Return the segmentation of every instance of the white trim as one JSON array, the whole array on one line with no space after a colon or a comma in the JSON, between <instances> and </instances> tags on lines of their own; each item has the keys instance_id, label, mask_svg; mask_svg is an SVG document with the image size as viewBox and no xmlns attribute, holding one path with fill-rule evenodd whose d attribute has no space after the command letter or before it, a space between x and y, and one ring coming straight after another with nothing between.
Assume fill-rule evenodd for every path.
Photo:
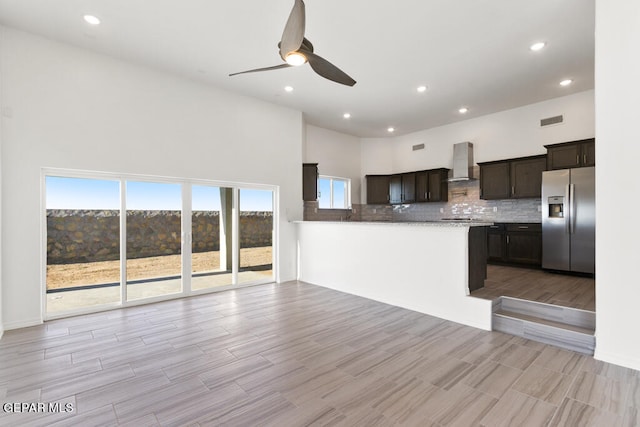
<instances>
[{"instance_id":1,"label":"white trim","mask_svg":"<svg viewBox=\"0 0 640 427\"><path fill-rule=\"evenodd\" d=\"M184 182L181 185L181 197L182 201L181 224L181 271L182 293L186 295L191 295L192 263L192 203L192 184Z\"/></svg>"},{"instance_id":2,"label":"white trim","mask_svg":"<svg viewBox=\"0 0 640 427\"><path fill-rule=\"evenodd\" d=\"M127 248L126 241L127 243L126 220L126 181L121 179L119 183L120 193L120 211L119 215L120 233L120 297L120 303L121 307L127 300Z\"/></svg>"},{"instance_id":3,"label":"white trim","mask_svg":"<svg viewBox=\"0 0 640 427\"><path fill-rule=\"evenodd\" d=\"M277 223L279 219L279 187L267 184L252 184L210 180L101 172L41 167L41 263L41 292L42 296L41 317L38 323L27 322L29 327L48 320L117 309L227 290L270 283L275 283L274 277L278 276L277 259ZM47 176L118 181L120 189L120 288L121 299L119 303L112 303L47 314L46 305L47 297L46 286L47 250L46 181ZM127 301L126 211L126 181L180 184L181 188L181 248L181 279L182 287L180 292L142 299ZM192 223L191 219L192 209L192 185L202 185L211 187L228 188L233 189L232 230L232 285L202 289L195 291L191 290L191 257L186 262L184 257L192 255ZM239 193L241 189L252 190L264 190L272 192L272 276L268 279L238 283L239 259ZM21 323L13 328L25 327Z\"/></svg>"},{"instance_id":4,"label":"white trim","mask_svg":"<svg viewBox=\"0 0 640 427\"><path fill-rule=\"evenodd\" d=\"M640 359L619 354L607 352L599 351L597 345L597 333L596 336L596 348L594 356L594 359L613 364L621 366L640 371Z\"/></svg>"},{"instance_id":5,"label":"white trim","mask_svg":"<svg viewBox=\"0 0 640 427\"><path fill-rule=\"evenodd\" d=\"M44 324L42 319L28 319L24 320L6 323L4 325L4 330L6 331L24 328L36 326Z\"/></svg>"},{"instance_id":6,"label":"white trim","mask_svg":"<svg viewBox=\"0 0 640 427\"><path fill-rule=\"evenodd\" d=\"M232 285L238 285L239 267L240 245L239 238L240 240L239 231L239 203L240 189L235 186L232 190L233 195L232 198Z\"/></svg>"},{"instance_id":7,"label":"white trim","mask_svg":"<svg viewBox=\"0 0 640 427\"><path fill-rule=\"evenodd\" d=\"M40 255L40 277L41 299L40 310L41 322L46 318L47 306L47 297L46 290L47 286L46 282L47 272L47 220L46 197L46 174L44 170L42 170L40 180L40 213L41 217L40 226L40 238L41 242Z\"/></svg>"},{"instance_id":8,"label":"white trim","mask_svg":"<svg viewBox=\"0 0 640 427\"><path fill-rule=\"evenodd\" d=\"M318 182L321 179L328 179L330 188L330 205L328 208L319 206L318 209L351 209L352 206L351 201L351 178L334 176L326 175L318 175ZM342 181L346 183L343 202L345 207L343 208L337 208L334 206L335 202L334 197L334 189L333 182L335 181Z\"/></svg>"}]
</instances>

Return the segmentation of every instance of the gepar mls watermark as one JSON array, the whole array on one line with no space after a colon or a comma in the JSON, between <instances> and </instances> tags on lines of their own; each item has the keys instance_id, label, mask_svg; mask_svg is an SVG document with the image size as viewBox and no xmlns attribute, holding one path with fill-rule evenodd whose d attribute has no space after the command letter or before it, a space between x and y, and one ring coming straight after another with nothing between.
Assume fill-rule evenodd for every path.
<instances>
[{"instance_id":1,"label":"gepar mls watermark","mask_svg":"<svg viewBox=\"0 0 640 427\"><path fill-rule=\"evenodd\" d=\"M69 402L66 403L62 402L7 402L2 405L3 412L8 413L72 413L75 409L73 403Z\"/></svg>"}]
</instances>

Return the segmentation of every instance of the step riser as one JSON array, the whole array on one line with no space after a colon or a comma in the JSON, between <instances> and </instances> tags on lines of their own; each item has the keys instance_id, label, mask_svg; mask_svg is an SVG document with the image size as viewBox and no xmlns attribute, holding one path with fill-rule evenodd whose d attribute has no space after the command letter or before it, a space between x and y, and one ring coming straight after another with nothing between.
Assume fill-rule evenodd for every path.
<instances>
[{"instance_id":1,"label":"step riser","mask_svg":"<svg viewBox=\"0 0 640 427\"><path fill-rule=\"evenodd\" d=\"M504 310L541 318L547 320L558 322L587 329L595 330L595 313L588 311L571 308L514 299L502 297L499 301L500 308Z\"/></svg>"},{"instance_id":2,"label":"step riser","mask_svg":"<svg viewBox=\"0 0 640 427\"><path fill-rule=\"evenodd\" d=\"M555 346L593 356L595 347L595 337L591 335L563 329L541 324L495 314L492 316L493 322L492 329L498 331Z\"/></svg>"}]
</instances>

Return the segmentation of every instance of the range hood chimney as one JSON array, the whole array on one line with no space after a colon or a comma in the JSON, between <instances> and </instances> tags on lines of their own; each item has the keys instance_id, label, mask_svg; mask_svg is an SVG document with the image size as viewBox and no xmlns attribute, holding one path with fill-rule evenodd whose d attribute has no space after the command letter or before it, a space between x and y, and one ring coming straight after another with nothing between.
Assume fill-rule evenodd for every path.
<instances>
[{"instance_id":1,"label":"range hood chimney","mask_svg":"<svg viewBox=\"0 0 640 427\"><path fill-rule=\"evenodd\" d=\"M464 181L473 179L473 167L474 163L473 156L473 144L470 142L463 142L461 143L454 144L453 165L453 177L449 179L449 182Z\"/></svg>"}]
</instances>

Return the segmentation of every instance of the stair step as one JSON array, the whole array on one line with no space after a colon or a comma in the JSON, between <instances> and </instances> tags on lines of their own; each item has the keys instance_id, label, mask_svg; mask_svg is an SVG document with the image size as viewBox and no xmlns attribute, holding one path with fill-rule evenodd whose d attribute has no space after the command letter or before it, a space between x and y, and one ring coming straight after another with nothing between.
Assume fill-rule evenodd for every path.
<instances>
[{"instance_id":1,"label":"stair step","mask_svg":"<svg viewBox=\"0 0 640 427\"><path fill-rule=\"evenodd\" d=\"M595 312L568 307L561 306L509 297L501 297L498 302L494 305L494 311L502 310L531 316L547 320L575 326L587 329L595 330Z\"/></svg>"},{"instance_id":2,"label":"stair step","mask_svg":"<svg viewBox=\"0 0 640 427\"><path fill-rule=\"evenodd\" d=\"M593 355L595 347L595 313L587 311L506 297L501 297L499 302L494 304L494 312L492 317L493 329L499 331L586 354Z\"/></svg>"},{"instance_id":3,"label":"stair step","mask_svg":"<svg viewBox=\"0 0 640 427\"><path fill-rule=\"evenodd\" d=\"M595 331L592 329L585 328L568 324L561 322L546 319L538 317L525 314L519 313L503 310L497 310L494 314L500 315L504 317L509 317L523 320L527 321L541 324L556 328L569 330L572 331L589 335L593 335Z\"/></svg>"}]
</instances>

